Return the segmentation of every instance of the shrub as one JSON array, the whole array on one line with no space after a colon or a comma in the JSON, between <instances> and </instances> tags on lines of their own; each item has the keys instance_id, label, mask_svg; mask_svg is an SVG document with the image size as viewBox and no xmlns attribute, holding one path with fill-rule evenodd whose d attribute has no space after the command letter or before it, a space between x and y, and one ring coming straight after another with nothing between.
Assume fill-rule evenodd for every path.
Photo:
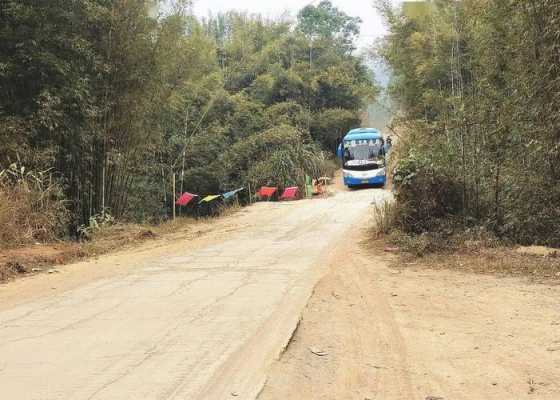
<instances>
[{"instance_id":1,"label":"shrub","mask_svg":"<svg viewBox=\"0 0 560 400\"><path fill-rule=\"evenodd\" d=\"M270 127L278 126L283 124L292 126L302 131L308 128L311 118L310 112L306 110L303 106L295 102L291 101L289 102L277 103L267 108L266 113L266 118L267 122Z\"/></svg>"},{"instance_id":2,"label":"shrub","mask_svg":"<svg viewBox=\"0 0 560 400\"><path fill-rule=\"evenodd\" d=\"M80 239L85 240L91 240L95 235L100 233L105 230L107 230L115 224L115 219L109 213L106 212L90 217L88 225L83 225L78 228L78 232Z\"/></svg>"},{"instance_id":3,"label":"shrub","mask_svg":"<svg viewBox=\"0 0 560 400\"><path fill-rule=\"evenodd\" d=\"M311 134L315 141L322 144L326 148L335 151L338 139L345 135L350 129L361 126L361 120L359 112L338 108L334 108L332 109L326 109L314 116L313 122L311 125Z\"/></svg>"},{"instance_id":4,"label":"shrub","mask_svg":"<svg viewBox=\"0 0 560 400\"><path fill-rule=\"evenodd\" d=\"M332 176L337 167L318 146L305 141L305 135L292 126L282 125L251 136L244 141L234 144L225 156L222 163L230 173L226 180L233 184L243 185L250 183L253 188L264 185L274 185L282 188L288 186L296 185L303 189L306 174L313 177Z\"/></svg>"},{"instance_id":5,"label":"shrub","mask_svg":"<svg viewBox=\"0 0 560 400\"><path fill-rule=\"evenodd\" d=\"M293 186L298 186L303 192L305 185L305 177L306 175L316 178L323 176L333 176L336 169L336 164L328 159L324 153L312 146L299 145L294 148L280 149L269 154L267 158L252 165L248 172L248 179L253 187L257 187L265 185L270 185L282 188Z\"/></svg>"},{"instance_id":6,"label":"shrub","mask_svg":"<svg viewBox=\"0 0 560 400\"><path fill-rule=\"evenodd\" d=\"M396 190L397 209L396 214L396 222L399 228L408 233L421 233L433 230L440 220L457 216L461 210L461 189L455 180L433 167L426 158L419 157L413 153L398 161L393 179Z\"/></svg>"}]
</instances>

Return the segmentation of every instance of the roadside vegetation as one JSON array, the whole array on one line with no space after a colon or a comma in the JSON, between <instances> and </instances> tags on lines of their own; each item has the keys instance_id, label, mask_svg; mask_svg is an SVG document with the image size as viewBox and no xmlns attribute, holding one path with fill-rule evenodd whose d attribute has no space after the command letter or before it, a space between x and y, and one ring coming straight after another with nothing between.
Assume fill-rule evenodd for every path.
<instances>
[{"instance_id":1,"label":"roadside vegetation","mask_svg":"<svg viewBox=\"0 0 560 400\"><path fill-rule=\"evenodd\" d=\"M18 245L40 241L52 241L64 234L69 215L64 203L64 196L62 188L57 182L53 182L48 171L39 172L27 171L25 167L14 164L9 168L0 172L0 243L7 245Z\"/></svg>"},{"instance_id":2,"label":"roadside vegetation","mask_svg":"<svg viewBox=\"0 0 560 400\"><path fill-rule=\"evenodd\" d=\"M394 230L411 237L429 238L435 250L455 243L453 237L471 236L477 240L527 245L560 246L560 103L560 64L558 60L558 45L560 9L556 3L545 0L524 4L514 1L463 1L424 2L421 8L395 10L386 0L376 3L384 15L391 33L376 48L377 54L391 66L394 74L389 91L400 110L391 127L400 137L393 156L397 159L393 179L396 189L396 202L391 211Z\"/></svg>"},{"instance_id":3,"label":"roadside vegetation","mask_svg":"<svg viewBox=\"0 0 560 400\"><path fill-rule=\"evenodd\" d=\"M398 263L488 273L527 275L539 279L560 279L559 253L549 249L560 246L560 103L560 64L558 60L558 45L560 9L556 3L545 0L524 4L514 1L490 1L465 0L413 3L395 9L386 1L377 1L377 7L385 17L390 33L375 49L375 54L389 64L393 72L389 93L399 109L390 126L398 140L391 157L395 201L376 207L377 235L384 235L392 247L405 251Z\"/></svg>"},{"instance_id":4,"label":"roadside vegetation","mask_svg":"<svg viewBox=\"0 0 560 400\"><path fill-rule=\"evenodd\" d=\"M363 105L376 95L371 73L354 51L353 40L359 32L359 19L346 16L327 1L303 9L295 21L284 19L272 20L256 15L233 13L213 15L200 21L192 15L191 1L179 0L153 7L152 2L91 0L71 2L56 0L47 2L7 0L0 7L0 171L4 171L0 182L1 222L0 247L10 247L58 238L76 238L109 215L117 222L159 223L169 218L175 194L184 191L202 194L215 194L241 187L254 189L260 185L303 185L305 175L331 175L336 167L331 159L338 135L359 124ZM171 183L176 177L176 193Z\"/></svg>"}]
</instances>

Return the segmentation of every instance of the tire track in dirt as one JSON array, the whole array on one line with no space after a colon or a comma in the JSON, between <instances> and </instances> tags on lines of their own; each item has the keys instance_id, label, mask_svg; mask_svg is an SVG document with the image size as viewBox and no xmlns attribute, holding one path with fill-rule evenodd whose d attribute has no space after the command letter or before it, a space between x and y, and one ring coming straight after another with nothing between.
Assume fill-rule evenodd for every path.
<instances>
[{"instance_id":1,"label":"tire track in dirt","mask_svg":"<svg viewBox=\"0 0 560 400\"><path fill-rule=\"evenodd\" d=\"M554 330L560 308L560 287L532 284L522 279L475 275L443 270L410 269L395 271L388 266L392 256L369 250L355 243L369 235L363 230L357 237L348 238L329 262L329 272L319 283L303 314L301 323L287 350L273 367L259 400L293 399L312 400L366 399L401 400L436 398L464 400L481 399L490 400L519 399L556 400L560 398L560 351L551 351L553 343L560 343L560 329ZM321 358L312 352L312 347L328 354Z\"/></svg>"}]
</instances>

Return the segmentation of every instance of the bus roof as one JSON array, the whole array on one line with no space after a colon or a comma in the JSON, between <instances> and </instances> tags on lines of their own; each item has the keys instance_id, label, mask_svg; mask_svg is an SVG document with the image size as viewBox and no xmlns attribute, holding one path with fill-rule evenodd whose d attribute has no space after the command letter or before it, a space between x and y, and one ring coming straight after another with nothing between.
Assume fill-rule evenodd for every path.
<instances>
[{"instance_id":1,"label":"bus roof","mask_svg":"<svg viewBox=\"0 0 560 400\"><path fill-rule=\"evenodd\" d=\"M361 128L352 130L345 136L344 140L359 140L376 139L383 138L382 133L376 129L372 128Z\"/></svg>"}]
</instances>

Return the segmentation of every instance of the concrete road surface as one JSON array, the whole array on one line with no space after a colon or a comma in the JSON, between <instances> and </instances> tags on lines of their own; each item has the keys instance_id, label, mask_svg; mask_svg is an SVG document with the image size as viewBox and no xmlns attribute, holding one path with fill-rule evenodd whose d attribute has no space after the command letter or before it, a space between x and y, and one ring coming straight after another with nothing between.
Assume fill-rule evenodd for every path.
<instances>
[{"instance_id":1,"label":"concrete road surface","mask_svg":"<svg viewBox=\"0 0 560 400\"><path fill-rule=\"evenodd\" d=\"M301 312L322 272L321 266L348 232L365 224L371 203L387 197L387 193L381 190L344 191L328 198L309 201L258 204L227 218L220 231L191 241L179 237L173 242L147 249L139 249L64 268L60 274L34 277L0 287L0 398L8 400L59 400L253 399L262 388L268 368L285 346L297 324Z\"/></svg>"}]
</instances>

